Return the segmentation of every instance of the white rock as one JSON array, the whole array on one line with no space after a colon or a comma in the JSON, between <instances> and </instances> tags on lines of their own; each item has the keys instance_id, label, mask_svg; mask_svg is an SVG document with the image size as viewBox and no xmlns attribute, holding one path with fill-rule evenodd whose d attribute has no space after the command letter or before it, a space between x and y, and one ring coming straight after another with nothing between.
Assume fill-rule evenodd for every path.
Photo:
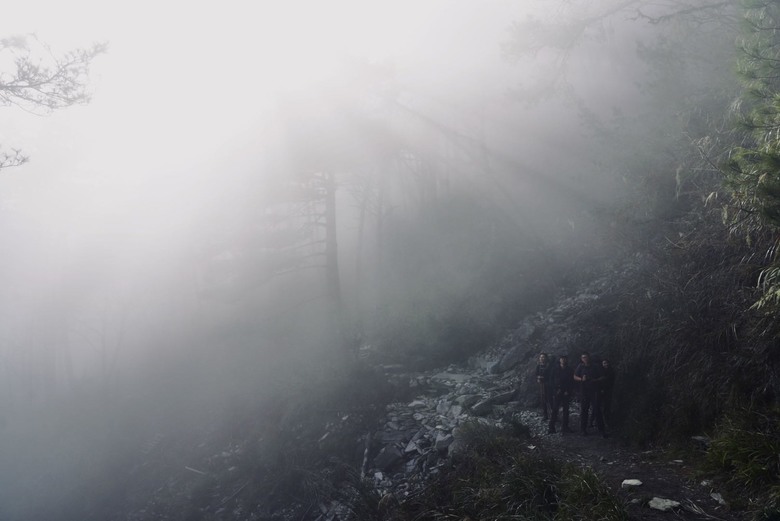
<instances>
[{"instance_id":1,"label":"white rock","mask_svg":"<svg viewBox=\"0 0 780 521\"><path fill-rule=\"evenodd\" d=\"M672 509L680 506L680 503L676 501L663 498L654 497L653 499L649 501L648 506L651 508L662 511L668 511Z\"/></svg>"},{"instance_id":2,"label":"white rock","mask_svg":"<svg viewBox=\"0 0 780 521\"><path fill-rule=\"evenodd\" d=\"M711 497L721 505L726 505L726 502L720 493L710 493Z\"/></svg>"},{"instance_id":3,"label":"white rock","mask_svg":"<svg viewBox=\"0 0 780 521\"><path fill-rule=\"evenodd\" d=\"M622 481L621 486L622 489L630 488L640 486L643 484L641 480L635 479L626 479Z\"/></svg>"}]
</instances>

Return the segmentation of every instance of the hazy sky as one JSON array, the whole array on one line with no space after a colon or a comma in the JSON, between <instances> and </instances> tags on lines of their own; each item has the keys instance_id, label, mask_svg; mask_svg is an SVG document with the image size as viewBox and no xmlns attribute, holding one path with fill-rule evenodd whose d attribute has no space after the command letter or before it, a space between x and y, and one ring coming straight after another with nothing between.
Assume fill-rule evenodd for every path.
<instances>
[{"instance_id":1,"label":"hazy sky","mask_svg":"<svg viewBox=\"0 0 780 521\"><path fill-rule=\"evenodd\" d=\"M4 251L0 280L21 289L32 303L50 299L52 272L69 277L92 278L94 287L110 295L117 285L141 288L126 274L157 270L142 282L166 277L164 257L198 233L204 207L213 206L220 190L242 190L238 184L259 173L264 148L277 141L272 111L277 94L317 89L340 72L345 57L392 63L401 79L427 102L469 98L500 99L521 71L501 60L500 45L512 20L522 15L528 4L511 1L386 0L305 0L196 2L143 0L131 3L82 0L67 2L30 0L7 5L0 20L0 37L34 33L57 53L106 41L109 50L95 60L92 73L93 102L46 116L35 116L13 107L1 107L0 145L20 148L32 158L26 166L0 171L0 247Z\"/></svg>"},{"instance_id":2,"label":"hazy sky","mask_svg":"<svg viewBox=\"0 0 780 521\"><path fill-rule=\"evenodd\" d=\"M0 24L0 36L34 33L57 50L88 46L93 42L109 42L109 52L96 60L93 73L94 97L91 105L69 109L45 118L28 115L14 108L4 108L0 144L23 148L33 159L25 168L5 172L0 181L0 203L34 211L40 219L50 212L82 213L87 221L99 214L102 221L143 204L157 227L157 213L202 184L217 181L219 166L228 160L249 169L260 140L256 134L276 93L313 87L338 70L338 63L346 56L392 61L402 74L430 74L428 81L452 82L452 90L480 75L483 68L500 66L499 43L518 8L508 7L512 2L454 2L447 0L401 1L222 1L218 2L146 1L127 3L80 0L76 2L35 1L15 2L6 8Z\"/></svg>"}]
</instances>

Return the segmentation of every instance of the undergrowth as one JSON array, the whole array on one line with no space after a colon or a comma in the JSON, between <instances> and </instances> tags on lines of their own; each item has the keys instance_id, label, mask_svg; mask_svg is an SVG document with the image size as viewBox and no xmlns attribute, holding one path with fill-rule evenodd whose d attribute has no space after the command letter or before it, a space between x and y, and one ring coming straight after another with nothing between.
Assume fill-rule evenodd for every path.
<instances>
[{"instance_id":1,"label":"undergrowth","mask_svg":"<svg viewBox=\"0 0 780 521\"><path fill-rule=\"evenodd\" d=\"M628 515L620 499L611 492L592 471L565 464L540 454L527 445L527 440L516 437L510 428L488 427L475 422L465 425L462 432L463 449L454 455L451 462L420 492L411 499L399 504L387 519L432 520L459 519L523 520L628 520Z\"/></svg>"},{"instance_id":2,"label":"undergrowth","mask_svg":"<svg viewBox=\"0 0 780 521\"><path fill-rule=\"evenodd\" d=\"M707 453L705 469L725 477L726 490L732 501L745 508L758 511L755 519L780 519L780 411L775 408L767 411L758 411L750 409L735 410L721 421Z\"/></svg>"}]
</instances>

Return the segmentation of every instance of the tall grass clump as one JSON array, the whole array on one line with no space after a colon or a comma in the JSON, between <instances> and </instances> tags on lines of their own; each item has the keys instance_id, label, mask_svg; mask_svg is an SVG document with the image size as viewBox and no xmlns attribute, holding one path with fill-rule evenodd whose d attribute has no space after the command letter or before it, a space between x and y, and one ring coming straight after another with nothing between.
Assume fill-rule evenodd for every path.
<instances>
[{"instance_id":1,"label":"tall grass clump","mask_svg":"<svg viewBox=\"0 0 780 521\"><path fill-rule=\"evenodd\" d=\"M558 495L559 499L555 519L559 521L568 520L627 520L628 518L623 502L618 499L590 468L578 468L568 463L562 470L562 478L558 485Z\"/></svg>"},{"instance_id":2,"label":"tall grass clump","mask_svg":"<svg viewBox=\"0 0 780 521\"><path fill-rule=\"evenodd\" d=\"M755 519L780 519L780 411L775 409L761 412L749 409L731 413L722 420L712 441L706 457L706 468L725 477L728 493L737 501L748 501L747 507L761 505L762 513ZM772 510L775 514L766 514Z\"/></svg>"},{"instance_id":3,"label":"tall grass clump","mask_svg":"<svg viewBox=\"0 0 780 521\"><path fill-rule=\"evenodd\" d=\"M610 492L592 471L580 469L539 453L533 446L528 446L526 437L516 437L517 429L493 427L472 423L463 427L461 433L462 449L452 458L452 462L419 493L399 506L406 519L420 519L441 520L447 519L540 520L559 521L577 519L598 519L608 521L624 521L629 518L620 500Z\"/></svg>"}]
</instances>

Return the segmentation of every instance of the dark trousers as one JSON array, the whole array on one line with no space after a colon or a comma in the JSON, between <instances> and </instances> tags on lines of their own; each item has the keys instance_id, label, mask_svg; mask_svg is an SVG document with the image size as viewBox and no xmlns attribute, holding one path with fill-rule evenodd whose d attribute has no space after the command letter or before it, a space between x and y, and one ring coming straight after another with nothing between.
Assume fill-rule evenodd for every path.
<instances>
[{"instance_id":1,"label":"dark trousers","mask_svg":"<svg viewBox=\"0 0 780 521\"><path fill-rule=\"evenodd\" d=\"M569 430L569 411L570 395L567 393L556 392L554 396L552 411L549 426L550 431L554 431L557 420L559 408L562 408L562 429L565 431Z\"/></svg>"},{"instance_id":2,"label":"dark trousers","mask_svg":"<svg viewBox=\"0 0 780 521\"><path fill-rule=\"evenodd\" d=\"M600 399L599 407L602 413L602 417L604 422L607 426L611 426L611 414L612 390L605 390L601 392Z\"/></svg>"},{"instance_id":3,"label":"dark trousers","mask_svg":"<svg viewBox=\"0 0 780 521\"><path fill-rule=\"evenodd\" d=\"M596 425L600 433L604 433L605 431L602 413L599 402L599 394L594 391L592 392L582 392L580 399L580 429L583 433L587 432L588 421L589 413L592 411L595 417Z\"/></svg>"},{"instance_id":4,"label":"dark trousers","mask_svg":"<svg viewBox=\"0 0 780 521\"><path fill-rule=\"evenodd\" d=\"M538 382L539 387L541 407L543 416L543 420L548 420L548 414L552 406L551 393L544 382Z\"/></svg>"}]
</instances>

